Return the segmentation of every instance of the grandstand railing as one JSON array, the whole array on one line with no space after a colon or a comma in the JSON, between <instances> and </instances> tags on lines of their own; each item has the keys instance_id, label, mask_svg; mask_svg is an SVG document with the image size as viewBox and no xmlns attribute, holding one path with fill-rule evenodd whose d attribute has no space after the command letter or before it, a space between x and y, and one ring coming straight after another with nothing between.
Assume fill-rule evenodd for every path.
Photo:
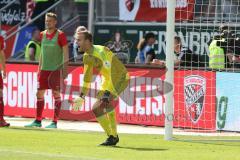
<instances>
[{"instance_id":1,"label":"grandstand railing","mask_svg":"<svg viewBox=\"0 0 240 160\"><path fill-rule=\"evenodd\" d=\"M14 0L12 1L4 6L5 7L0 8L0 28L1 30L2 20L1 22L2 18L2 11L6 9L16 2L18 0Z\"/></svg>"},{"instance_id":2,"label":"grandstand railing","mask_svg":"<svg viewBox=\"0 0 240 160\"><path fill-rule=\"evenodd\" d=\"M221 0L216 0L214 4L210 4L210 0L195 0L195 12L194 19L190 21L213 21L217 22L221 21L230 22L240 22L240 10L238 10L238 15L226 13L223 13L224 9L222 6L223 5ZM100 1L95 1L96 22L118 22L122 20L119 20L119 3L113 0L104 0ZM212 14L209 8L211 7L211 6L215 8L213 13ZM106 5L111 6L111 9L106 9ZM233 0L230 2L234 3L237 3L237 0ZM229 7L231 6L227 6L225 7Z\"/></svg>"},{"instance_id":3,"label":"grandstand railing","mask_svg":"<svg viewBox=\"0 0 240 160\"><path fill-rule=\"evenodd\" d=\"M10 34L6 37L6 40L10 38L19 32L23 29L31 24L42 16L44 15L52 9L59 5L60 3L64 1L65 0L59 0L57 1L51 6L42 12L37 16L31 20L32 21L26 23L18 29Z\"/></svg>"}]
</instances>

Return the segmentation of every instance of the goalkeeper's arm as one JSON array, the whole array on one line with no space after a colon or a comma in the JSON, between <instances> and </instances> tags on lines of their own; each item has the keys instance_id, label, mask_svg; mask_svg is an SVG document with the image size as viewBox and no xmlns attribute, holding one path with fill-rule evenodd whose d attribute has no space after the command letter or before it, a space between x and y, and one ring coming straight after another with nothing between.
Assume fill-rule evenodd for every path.
<instances>
[{"instance_id":1,"label":"goalkeeper's arm","mask_svg":"<svg viewBox=\"0 0 240 160\"><path fill-rule=\"evenodd\" d=\"M73 102L74 102L73 105L73 110L77 111L80 110L84 102L84 99L87 94L90 87L93 71L93 69L92 65L86 65L88 64L84 65L84 78L83 87L81 88L79 97L75 98Z\"/></svg>"},{"instance_id":2,"label":"goalkeeper's arm","mask_svg":"<svg viewBox=\"0 0 240 160\"><path fill-rule=\"evenodd\" d=\"M90 85L92 80L93 72L93 66L88 64L84 64L84 78L83 87L81 89L80 93L80 97L84 98L87 94L90 87Z\"/></svg>"}]
</instances>

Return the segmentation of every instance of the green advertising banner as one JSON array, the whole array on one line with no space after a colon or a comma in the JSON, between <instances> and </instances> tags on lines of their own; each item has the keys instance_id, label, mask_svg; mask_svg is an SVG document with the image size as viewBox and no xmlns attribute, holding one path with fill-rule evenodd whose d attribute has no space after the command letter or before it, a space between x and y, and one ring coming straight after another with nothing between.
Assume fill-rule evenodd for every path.
<instances>
[{"instance_id":1,"label":"green advertising banner","mask_svg":"<svg viewBox=\"0 0 240 160\"><path fill-rule=\"evenodd\" d=\"M95 36L95 44L99 44L103 45L110 41L114 41L116 32L119 32L122 40L131 41L132 43L131 47L129 50L130 58L130 62L134 62L137 53L137 49L136 47L139 41L144 35L147 32L151 32L155 33L156 37L156 42L154 46L157 57L161 59L165 59L166 41L166 24L162 23L161 24L151 23L146 24L128 23L122 23L100 24L100 23L95 25L95 30L94 34ZM183 46L188 47L197 54L201 54L202 60L208 62L208 55L209 51L208 48L211 37L215 34L217 34L219 26L208 25L201 24L186 23L182 24L176 24L175 31L176 29L176 35L180 36L182 41ZM239 28L235 30L239 30Z\"/></svg>"}]
</instances>

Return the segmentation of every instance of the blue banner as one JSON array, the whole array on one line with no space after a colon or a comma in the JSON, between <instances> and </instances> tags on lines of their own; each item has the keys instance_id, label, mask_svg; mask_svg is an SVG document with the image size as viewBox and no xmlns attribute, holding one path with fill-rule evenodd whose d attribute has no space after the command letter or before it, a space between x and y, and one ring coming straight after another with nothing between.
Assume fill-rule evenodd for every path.
<instances>
[{"instance_id":1,"label":"blue banner","mask_svg":"<svg viewBox=\"0 0 240 160\"><path fill-rule=\"evenodd\" d=\"M35 27L31 26L30 27L26 27L21 30L18 35L17 38L15 45L15 48L13 54L14 52L13 56L14 55L13 57L18 58L16 57L21 58L23 58L24 54L23 56L25 49L25 47L31 39L32 32Z\"/></svg>"}]
</instances>

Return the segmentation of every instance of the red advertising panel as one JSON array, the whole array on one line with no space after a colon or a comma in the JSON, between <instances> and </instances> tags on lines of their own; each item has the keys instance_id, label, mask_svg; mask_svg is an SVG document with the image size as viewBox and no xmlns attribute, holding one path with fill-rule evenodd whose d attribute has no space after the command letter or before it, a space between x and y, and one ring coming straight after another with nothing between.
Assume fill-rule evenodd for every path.
<instances>
[{"instance_id":1,"label":"red advertising panel","mask_svg":"<svg viewBox=\"0 0 240 160\"><path fill-rule=\"evenodd\" d=\"M118 114L119 123L143 124L148 125L164 125L163 107L164 102L163 89L165 72L164 70L148 69L135 69L131 68L129 71L131 78L128 86L115 103ZM37 82L37 65L9 64L7 66L8 77L4 81L4 100L6 107L6 115L14 116L35 117ZM79 113L74 113L70 111L70 104L69 102L74 96L79 95L80 84L81 86L83 81L82 67L70 67L69 75L65 82L65 86L62 92L62 98L64 99L64 103L62 107L61 117L62 119L77 120L91 120L95 118L91 111L93 105L96 100L95 97L101 84L101 76L96 76L95 81L91 85L91 89L85 100L85 104ZM53 114L54 102L51 91L50 90L45 93L45 109L43 115L45 117L51 118Z\"/></svg>"},{"instance_id":2,"label":"red advertising panel","mask_svg":"<svg viewBox=\"0 0 240 160\"><path fill-rule=\"evenodd\" d=\"M172 89L171 85L164 81L165 77L165 70L155 69L133 68L127 68L131 77L128 87L125 90L115 102L116 106L118 121L122 123L147 125L164 126L164 115L165 97L164 93L166 93ZM175 77L174 100L175 104L174 113L174 127L192 128L215 129L215 73L203 71L175 71ZM37 65L17 64L7 64L7 77L4 81L4 100L6 108L5 113L7 115L14 116L33 117L35 116L37 83ZM96 96L101 84L101 76L95 76L95 81L91 83L91 88L88 95L85 99L85 103L79 112L72 112L70 102L73 98L79 94L83 80L83 68L80 66L75 66L69 68L69 74L62 91L63 107L62 105L61 119L74 120L84 120L82 121L94 120L94 115L92 112L92 107L96 100ZM45 108L43 116L49 118L53 117L54 100L50 90L45 93Z\"/></svg>"},{"instance_id":3,"label":"red advertising panel","mask_svg":"<svg viewBox=\"0 0 240 160\"><path fill-rule=\"evenodd\" d=\"M216 94L216 76L215 72L194 70L192 71L175 71L175 78L174 107L174 113L175 117L174 126L176 127L193 128L206 129L215 130L216 116L215 118L216 112L215 106Z\"/></svg>"},{"instance_id":4,"label":"red advertising panel","mask_svg":"<svg viewBox=\"0 0 240 160\"><path fill-rule=\"evenodd\" d=\"M117 107L118 111L118 118L120 123L139 124L145 125L149 125L164 126L164 106L165 100L163 92L164 92L164 85L166 85L164 81L165 77L165 70L155 69L139 69L135 68L135 69L132 68L127 70L130 72L131 78L128 88L123 92L119 101L119 106ZM145 70L147 74L138 75ZM170 91L172 87L168 85Z\"/></svg>"},{"instance_id":5,"label":"red advertising panel","mask_svg":"<svg viewBox=\"0 0 240 160\"><path fill-rule=\"evenodd\" d=\"M166 22L167 8L167 0L134 0L136 1L130 0L121 0L123 1L119 1L120 19L120 20L141 21L155 21ZM176 7L175 18L177 21L184 20L189 20L193 19L194 13L194 8L195 0L176 0Z\"/></svg>"}]
</instances>

